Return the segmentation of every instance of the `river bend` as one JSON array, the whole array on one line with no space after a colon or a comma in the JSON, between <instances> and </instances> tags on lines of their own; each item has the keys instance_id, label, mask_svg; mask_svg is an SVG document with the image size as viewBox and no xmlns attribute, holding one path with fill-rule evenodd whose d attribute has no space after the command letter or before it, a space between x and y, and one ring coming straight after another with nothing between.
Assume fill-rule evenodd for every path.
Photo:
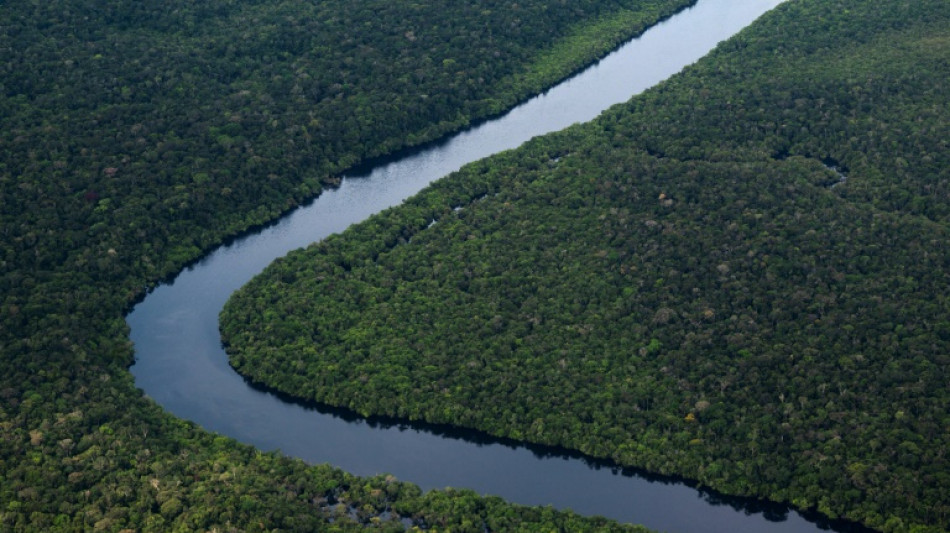
<instances>
[{"instance_id":1,"label":"river bend","mask_svg":"<svg viewBox=\"0 0 950 533\"><path fill-rule=\"evenodd\" d=\"M334 410L292 402L254 388L230 368L219 338L218 315L229 296L275 259L399 203L437 179L474 160L518 146L530 138L593 119L607 107L624 101L681 70L783 0L701 0L694 6L657 25L586 70L502 116L362 174L345 176L338 188L323 192L314 202L291 213L271 225L218 248L165 284L159 286L127 316L137 360L131 369L139 388L173 414L267 451L275 449L313 463L329 463L361 476L389 473L427 489L453 486L501 496L516 503L551 505L670 531L754 531L787 532L816 531L823 527L782 506L713 495L672 480L622 472L572 454L519 445L463 431L365 419Z\"/></svg>"}]
</instances>

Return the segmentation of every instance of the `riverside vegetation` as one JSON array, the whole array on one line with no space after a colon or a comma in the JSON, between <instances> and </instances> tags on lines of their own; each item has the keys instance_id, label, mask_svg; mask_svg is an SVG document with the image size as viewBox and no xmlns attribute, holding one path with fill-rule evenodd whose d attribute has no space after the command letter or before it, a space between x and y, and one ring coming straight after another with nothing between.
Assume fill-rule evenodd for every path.
<instances>
[{"instance_id":1,"label":"riverside vegetation","mask_svg":"<svg viewBox=\"0 0 950 533\"><path fill-rule=\"evenodd\" d=\"M950 249L950 4L942 0L905 1L797 0L780 6L685 72L588 124L533 140L524 147L468 166L403 204L322 242L277 261L228 301L221 322L232 363L243 375L282 392L357 411L476 428L494 435L565 447L653 471L681 475L728 493L760 496L890 531L950 529Z\"/></svg>"},{"instance_id":2,"label":"riverside vegetation","mask_svg":"<svg viewBox=\"0 0 950 533\"><path fill-rule=\"evenodd\" d=\"M270 219L315 195L342 170L367 158L431 139L504 109L564 77L661 18L689 4L687 0L411 2L391 1L296 3L267 0L128 1L53 0L41 2L5 2L0 10L0 399L0 530L105 530L349 530L361 527L402 530L406 524L471 529L626 529L603 520L511 505L465 491L420 493L417 487L385 478L364 479L255 450L173 418L140 394L127 370L134 357L122 315L145 290L229 236Z\"/></svg>"}]
</instances>

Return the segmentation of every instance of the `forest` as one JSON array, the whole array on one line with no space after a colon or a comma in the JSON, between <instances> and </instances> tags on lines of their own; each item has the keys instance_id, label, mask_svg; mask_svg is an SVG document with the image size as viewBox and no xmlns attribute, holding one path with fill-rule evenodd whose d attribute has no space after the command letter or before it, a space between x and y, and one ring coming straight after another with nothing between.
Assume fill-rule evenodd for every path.
<instances>
[{"instance_id":1,"label":"forest","mask_svg":"<svg viewBox=\"0 0 950 533\"><path fill-rule=\"evenodd\" d=\"M904 1L798 0L783 4L683 73L589 123L533 140L520 149L469 165L394 209L278 261L231 298L220 318L232 365L251 380L282 392L357 412L456 425L522 441L559 446L649 471L682 476L726 493L766 498L888 531L942 531L950 529L950 251L950 4L942 0Z\"/></svg>"},{"instance_id":2,"label":"forest","mask_svg":"<svg viewBox=\"0 0 950 533\"><path fill-rule=\"evenodd\" d=\"M342 171L366 160L417 145L496 114L578 70L657 21L692 3L688 0L624 0L432 2L383 1L298 3L275 0L118 0L105 3L86 0L14 1L0 4L0 531L217 531L403 529L500 530L633 530L637 528L548 509L520 507L465 491L428 491L385 476L369 479L255 450L171 416L137 390L128 369L134 356L123 314L151 288L229 237L269 221L336 183Z\"/></svg>"}]
</instances>

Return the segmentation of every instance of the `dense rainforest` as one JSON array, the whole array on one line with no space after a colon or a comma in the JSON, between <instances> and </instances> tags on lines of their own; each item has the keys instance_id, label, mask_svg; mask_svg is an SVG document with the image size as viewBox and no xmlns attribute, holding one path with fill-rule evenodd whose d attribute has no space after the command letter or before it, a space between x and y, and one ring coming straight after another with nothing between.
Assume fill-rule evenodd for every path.
<instances>
[{"instance_id":1,"label":"dense rainforest","mask_svg":"<svg viewBox=\"0 0 950 533\"><path fill-rule=\"evenodd\" d=\"M626 529L603 520L512 505L464 491L421 493L417 487L388 478L360 479L335 470L256 451L169 416L137 390L127 370L134 356L122 315L146 290L229 236L268 221L333 184L341 171L361 161L428 140L499 112L577 70L656 21L691 3L686 0L411 2L385 1L170 0L160 1L13 0L0 6L0 529L7 531L104 530L291 530L428 527L483 529Z\"/></svg>"},{"instance_id":2,"label":"dense rainforest","mask_svg":"<svg viewBox=\"0 0 950 533\"><path fill-rule=\"evenodd\" d=\"M358 411L468 427L519 440L561 446L653 471L681 475L728 493L764 497L889 531L950 529L950 180L950 4L943 0L797 0L783 4L680 75L592 122L534 140L519 149L468 166L403 204L318 244L280 259L233 297L222 313L222 329L234 367L252 380L296 396Z\"/></svg>"}]
</instances>

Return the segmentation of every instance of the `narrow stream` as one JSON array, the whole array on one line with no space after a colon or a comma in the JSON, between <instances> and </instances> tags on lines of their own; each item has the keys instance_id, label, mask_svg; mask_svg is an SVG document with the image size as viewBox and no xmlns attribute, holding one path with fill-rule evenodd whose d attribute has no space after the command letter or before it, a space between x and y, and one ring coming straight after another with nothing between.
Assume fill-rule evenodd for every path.
<instances>
[{"instance_id":1,"label":"narrow stream","mask_svg":"<svg viewBox=\"0 0 950 533\"><path fill-rule=\"evenodd\" d=\"M396 205L435 180L469 162L518 146L532 137L592 119L609 106L624 101L681 70L783 0L700 0L697 5L658 25L587 70L494 120L359 175L345 176L340 186L268 227L224 245L149 294L127 317L136 351L136 363L131 369L139 388L173 414L267 451L275 449L313 463L329 463L358 475L389 473L427 489L453 486L498 495L516 503L550 505L669 531L754 531L787 532L816 531L830 526L811 522L782 506L726 497L698 490L678 481L614 469L564 451L519 445L470 432L390 421L367 420L336 410L304 405L253 388L229 367L219 336L217 317L229 295L279 256L346 228L385 208Z\"/></svg>"}]
</instances>

